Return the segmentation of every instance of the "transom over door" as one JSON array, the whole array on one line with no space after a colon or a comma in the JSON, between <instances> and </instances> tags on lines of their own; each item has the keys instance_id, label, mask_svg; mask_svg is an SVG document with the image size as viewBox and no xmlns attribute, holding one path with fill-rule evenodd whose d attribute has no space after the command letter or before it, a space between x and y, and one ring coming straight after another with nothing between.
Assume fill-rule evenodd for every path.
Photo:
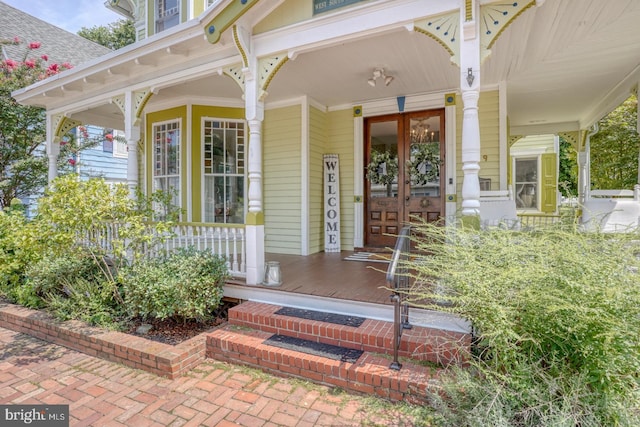
<instances>
[{"instance_id":1,"label":"transom over door","mask_svg":"<svg viewBox=\"0 0 640 427\"><path fill-rule=\"evenodd\" d=\"M366 247L392 247L401 228L415 217L419 217L431 222L439 221L443 215L444 200L443 181L439 178L444 175L445 154L444 145L444 109L416 112L368 118L365 123L365 166L366 215L365 228Z\"/></svg>"}]
</instances>

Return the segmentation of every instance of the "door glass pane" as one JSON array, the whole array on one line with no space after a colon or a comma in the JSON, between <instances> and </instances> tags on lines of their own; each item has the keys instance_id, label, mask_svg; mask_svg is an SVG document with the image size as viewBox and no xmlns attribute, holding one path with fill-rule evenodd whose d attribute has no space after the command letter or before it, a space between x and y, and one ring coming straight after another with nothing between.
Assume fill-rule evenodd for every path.
<instances>
[{"instance_id":1,"label":"door glass pane","mask_svg":"<svg viewBox=\"0 0 640 427\"><path fill-rule=\"evenodd\" d=\"M370 160L366 169L366 178L370 185L370 197L398 197L398 148L397 121L392 121L371 123L370 128Z\"/></svg>"},{"instance_id":2,"label":"door glass pane","mask_svg":"<svg viewBox=\"0 0 640 427\"><path fill-rule=\"evenodd\" d=\"M538 165L537 158L531 159L515 159L515 181L516 207L519 209L537 209L537 173Z\"/></svg>"},{"instance_id":3,"label":"door glass pane","mask_svg":"<svg viewBox=\"0 0 640 427\"><path fill-rule=\"evenodd\" d=\"M440 197L440 168L441 164L440 153L440 116L431 116L433 117L417 118L411 119L410 124L410 160L407 166L409 171L410 176L411 188L410 193L412 197Z\"/></svg>"}]
</instances>

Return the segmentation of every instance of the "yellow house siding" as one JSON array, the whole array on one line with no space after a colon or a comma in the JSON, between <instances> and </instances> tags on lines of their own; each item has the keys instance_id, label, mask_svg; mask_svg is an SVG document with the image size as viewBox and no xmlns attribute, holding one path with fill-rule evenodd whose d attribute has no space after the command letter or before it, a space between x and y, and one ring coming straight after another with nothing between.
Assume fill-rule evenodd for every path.
<instances>
[{"instance_id":1,"label":"yellow house siding","mask_svg":"<svg viewBox=\"0 0 640 427\"><path fill-rule=\"evenodd\" d=\"M338 154L340 162L340 170L339 174L340 188L341 246L342 250L353 250L354 246L354 232L355 228L354 219L354 127L353 109L334 111L327 113L328 122L327 135L328 139L326 148L328 153L333 153Z\"/></svg>"},{"instance_id":2,"label":"yellow house siding","mask_svg":"<svg viewBox=\"0 0 640 427\"><path fill-rule=\"evenodd\" d=\"M296 106L282 108L265 111L265 118L263 128L263 198L265 218L265 252L288 254L301 254L301 118L301 106Z\"/></svg>"},{"instance_id":3,"label":"yellow house siding","mask_svg":"<svg viewBox=\"0 0 640 427\"><path fill-rule=\"evenodd\" d=\"M487 178L491 179L491 190L499 190L500 176L499 117L499 91L489 91L487 92L481 92L478 104L478 108L480 131L480 167L479 176L482 178ZM457 187L457 193L460 194L464 176L462 170L462 139L463 107L461 97L460 101L457 105L456 115L457 139L456 143ZM458 197L458 202L461 203L461 197Z\"/></svg>"},{"instance_id":4,"label":"yellow house siding","mask_svg":"<svg viewBox=\"0 0 640 427\"><path fill-rule=\"evenodd\" d=\"M146 130L145 153L146 162L149 166L146 172L147 182L146 190L149 195L153 190L153 129L153 124L170 121L179 120L180 124L180 179L181 207L186 210L187 204L187 194L186 187L187 169L186 164L187 160L186 155L186 148L187 144L186 135L187 135L186 128L187 106L182 106L147 114L146 119Z\"/></svg>"},{"instance_id":5,"label":"yellow house siding","mask_svg":"<svg viewBox=\"0 0 640 427\"><path fill-rule=\"evenodd\" d=\"M309 238L309 253L315 253L324 250L324 238L323 219L324 215L323 186L323 154L327 153L326 149L327 133L327 117L326 113L312 106L309 110L309 179L308 202Z\"/></svg>"},{"instance_id":6,"label":"yellow house siding","mask_svg":"<svg viewBox=\"0 0 640 427\"><path fill-rule=\"evenodd\" d=\"M207 6L206 7L207 0L196 0L192 3L194 3L194 16L196 17L200 15L205 10Z\"/></svg>"},{"instance_id":7,"label":"yellow house siding","mask_svg":"<svg viewBox=\"0 0 640 427\"><path fill-rule=\"evenodd\" d=\"M258 24L253 28L254 34L258 34L314 18L313 11L313 0L285 0L282 4ZM351 7L360 5L363 2L358 2L352 5L344 5L335 10L320 14L319 16L329 15L333 12L338 13L347 10Z\"/></svg>"},{"instance_id":8,"label":"yellow house siding","mask_svg":"<svg viewBox=\"0 0 640 427\"><path fill-rule=\"evenodd\" d=\"M155 14L156 16L155 0L147 0L147 38L155 33Z\"/></svg>"},{"instance_id":9,"label":"yellow house siding","mask_svg":"<svg viewBox=\"0 0 640 427\"><path fill-rule=\"evenodd\" d=\"M313 4L311 0L287 0L277 8L268 16L259 23L253 28L254 34L260 34L274 29L283 27L291 24L309 19L312 17L312 10Z\"/></svg>"},{"instance_id":10,"label":"yellow house siding","mask_svg":"<svg viewBox=\"0 0 640 427\"><path fill-rule=\"evenodd\" d=\"M203 218L202 213L202 133L202 117L218 119L223 119L244 120L245 114L243 108L214 107L210 106L192 105L191 126L191 154L192 158L191 171L192 217L194 222L202 222Z\"/></svg>"}]
</instances>

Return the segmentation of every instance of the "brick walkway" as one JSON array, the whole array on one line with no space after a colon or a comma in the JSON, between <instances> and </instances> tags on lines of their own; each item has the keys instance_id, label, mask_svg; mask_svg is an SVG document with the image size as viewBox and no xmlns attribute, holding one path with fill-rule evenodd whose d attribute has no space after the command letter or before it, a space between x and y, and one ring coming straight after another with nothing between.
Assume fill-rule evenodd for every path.
<instances>
[{"instance_id":1,"label":"brick walkway","mask_svg":"<svg viewBox=\"0 0 640 427\"><path fill-rule=\"evenodd\" d=\"M258 427L281 426L412 426L416 424L402 406L394 405L381 400L352 395L308 383L278 378L256 371L207 360L185 376L172 380L96 358L19 333L0 328L0 404L70 404L71 426L253 426Z\"/></svg>"}]
</instances>

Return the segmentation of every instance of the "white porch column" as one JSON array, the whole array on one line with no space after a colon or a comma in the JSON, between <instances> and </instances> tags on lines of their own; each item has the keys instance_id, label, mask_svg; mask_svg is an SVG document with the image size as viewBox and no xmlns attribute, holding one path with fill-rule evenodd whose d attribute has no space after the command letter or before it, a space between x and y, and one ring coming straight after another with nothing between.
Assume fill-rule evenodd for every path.
<instances>
[{"instance_id":1,"label":"white porch column","mask_svg":"<svg viewBox=\"0 0 640 427\"><path fill-rule=\"evenodd\" d=\"M587 182L587 174L588 166L587 167L588 154L586 148L585 151L578 152L577 158L578 162L578 203L583 204L587 197L588 189Z\"/></svg>"},{"instance_id":2,"label":"white porch column","mask_svg":"<svg viewBox=\"0 0 640 427\"><path fill-rule=\"evenodd\" d=\"M246 284L251 285L257 285L263 281L265 260L265 242L262 188L262 123L264 119L264 103L259 99L260 94L257 71L257 59L253 57L249 69L245 73L245 112L249 127L248 170L248 212L245 220L246 242Z\"/></svg>"},{"instance_id":3,"label":"white porch column","mask_svg":"<svg viewBox=\"0 0 640 427\"><path fill-rule=\"evenodd\" d=\"M579 151L577 156L578 164L578 200L581 205L590 198L590 192L591 188L590 179L590 138L600 130L597 122L596 122L586 136L585 146L583 151ZM579 142L577 149L579 150L580 144Z\"/></svg>"},{"instance_id":4,"label":"white porch column","mask_svg":"<svg viewBox=\"0 0 640 427\"><path fill-rule=\"evenodd\" d=\"M48 159L48 183L50 184L57 176L57 162L60 151L60 146L54 134L54 121L51 114L47 112L46 117L46 152Z\"/></svg>"},{"instance_id":5,"label":"white porch column","mask_svg":"<svg viewBox=\"0 0 640 427\"><path fill-rule=\"evenodd\" d=\"M140 139L141 133L136 114L135 98L132 91L125 92L125 109L124 113L125 119L125 137L127 144L128 153L127 168L127 184L129 188L129 193L131 198L135 198L139 181L138 162L138 142Z\"/></svg>"},{"instance_id":6,"label":"white porch column","mask_svg":"<svg viewBox=\"0 0 640 427\"><path fill-rule=\"evenodd\" d=\"M461 1L461 23L462 33L460 54L461 74L460 85L462 93L463 109L462 138L461 151L462 169L464 174L461 193L462 197L462 216L479 216L480 198L479 172L480 168L480 132L478 112L478 102L480 94L480 38L477 18L479 7L477 1L473 0L471 2Z\"/></svg>"}]
</instances>

